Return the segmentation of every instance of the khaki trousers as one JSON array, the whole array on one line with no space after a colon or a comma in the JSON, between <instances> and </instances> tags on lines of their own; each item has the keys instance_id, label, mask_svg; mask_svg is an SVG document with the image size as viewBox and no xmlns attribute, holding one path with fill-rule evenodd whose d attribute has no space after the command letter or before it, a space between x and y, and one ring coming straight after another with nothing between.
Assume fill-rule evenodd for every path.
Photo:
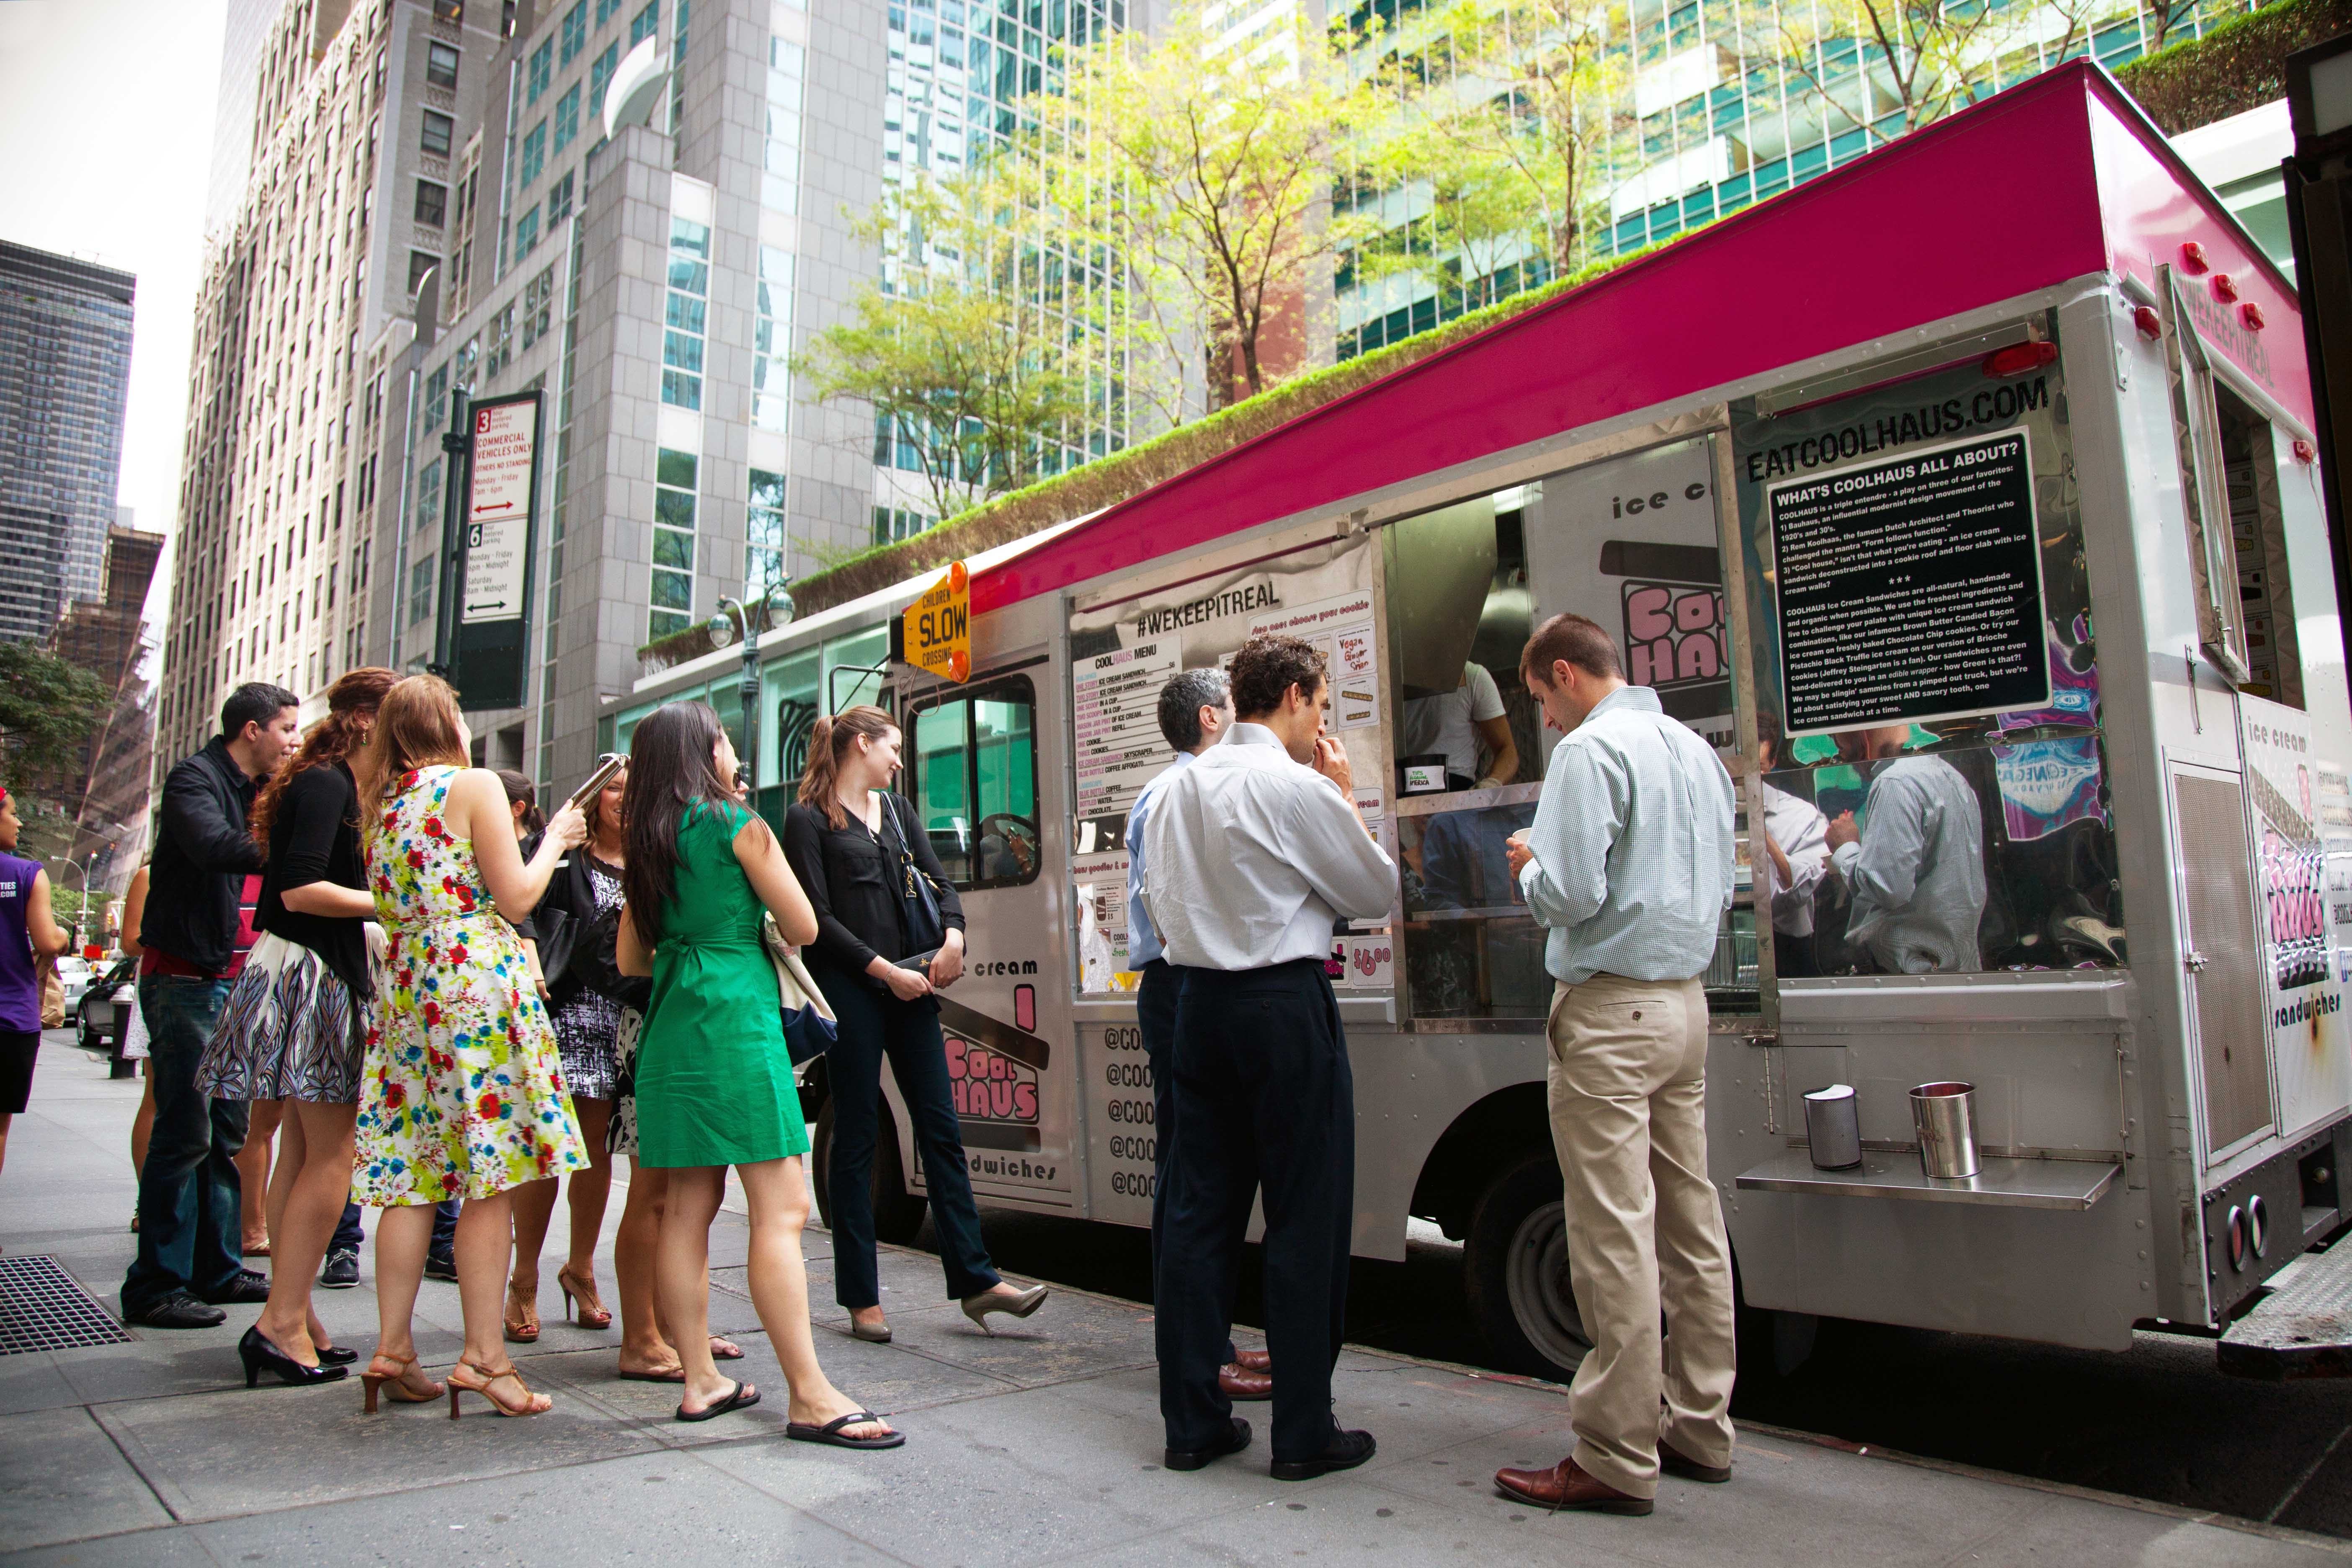
<instances>
[{"instance_id":1,"label":"khaki trousers","mask_svg":"<svg viewBox=\"0 0 2352 1568\"><path fill-rule=\"evenodd\" d=\"M1564 1181L1568 1241L1577 1305L1592 1346L1570 1385L1577 1466L1619 1491L1648 1499L1657 1491L1659 1439L1704 1466L1729 1465L1735 1437L1727 1409L1736 1373L1731 1265L1718 1200L1707 1174L1704 1076L1708 1016L1700 980L1643 983L1603 973L1577 986L1557 985L1549 1025L1548 1100L1552 1134Z\"/></svg>"}]
</instances>

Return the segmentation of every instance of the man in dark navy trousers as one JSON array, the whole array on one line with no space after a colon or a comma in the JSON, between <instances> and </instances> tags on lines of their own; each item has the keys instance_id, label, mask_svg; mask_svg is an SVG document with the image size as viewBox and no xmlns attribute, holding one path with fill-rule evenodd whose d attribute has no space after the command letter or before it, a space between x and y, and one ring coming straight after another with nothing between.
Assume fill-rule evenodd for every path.
<instances>
[{"instance_id":1,"label":"man in dark navy trousers","mask_svg":"<svg viewBox=\"0 0 2352 1568\"><path fill-rule=\"evenodd\" d=\"M1234 719L1224 672L1207 667L1181 671L1164 685L1158 700L1157 717L1161 732L1176 754L1173 762L1142 788L1127 816L1124 837L1130 858L1129 877L1129 969L1137 973L1138 1026L1151 1074L1154 1092L1154 1181L1151 1232L1155 1266L1162 1249L1168 1173L1178 1131L1171 1054L1182 973L1166 962L1161 942L1150 920L1142 892L1149 855L1142 841L1150 809L1161 787L1201 754L1222 740ZM1220 1388L1234 1401L1261 1401L1272 1398L1271 1359L1267 1352L1236 1351L1228 1340L1219 1374Z\"/></svg>"},{"instance_id":2,"label":"man in dark navy trousers","mask_svg":"<svg viewBox=\"0 0 2352 1568\"><path fill-rule=\"evenodd\" d=\"M1167 1171L1163 1245L1156 1264L1157 1342L1168 1469L1191 1471L1247 1446L1252 1433L1219 1384L1229 1341L1234 1272L1255 1193L1263 1192L1265 1318L1273 1365L1273 1477L1300 1480L1363 1463L1376 1449L1369 1432L1339 1430L1331 1411L1330 1376L1341 1342L1352 1218L1354 1113L1348 1052L1326 966L1336 919L1385 916L1397 896L1396 872L1357 814L1345 746L1322 730L1326 671L1314 646L1294 637L1261 633L1236 652L1228 673L1236 721L1229 736L1164 782L1145 822L1145 912L1182 978L1172 1053L1177 1137Z\"/></svg>"}]
</instances>

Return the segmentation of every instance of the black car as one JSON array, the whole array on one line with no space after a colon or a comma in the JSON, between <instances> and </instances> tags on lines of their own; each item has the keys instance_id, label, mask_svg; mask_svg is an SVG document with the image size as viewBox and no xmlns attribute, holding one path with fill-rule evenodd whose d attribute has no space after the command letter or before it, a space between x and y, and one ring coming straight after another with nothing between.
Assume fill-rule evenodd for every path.
<instances>
[{"instance_id":1,"label":"black car","mask_svg":"<svg viewBox=\"0 0 2352 1568\"><path fill-rule=\"evenodd\" d=\"M138 960L125 957L87 987L76 1006L77 1045L81 1048L101 1058L118 1053L127 1007L134 1005Z\"/></svg>"}]
</instances>

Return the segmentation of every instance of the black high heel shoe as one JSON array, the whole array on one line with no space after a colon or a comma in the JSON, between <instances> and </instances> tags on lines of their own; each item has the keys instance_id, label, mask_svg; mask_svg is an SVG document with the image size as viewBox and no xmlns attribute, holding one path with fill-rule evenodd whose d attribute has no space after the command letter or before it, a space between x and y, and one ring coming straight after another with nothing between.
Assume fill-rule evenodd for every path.
<instances>
[{"instance_id":1,"label":"black high heel shoe","mask_svg":"<svg viewBox=\"0 0 2352 1568\"><path fill-rule=\"evenodd\" d=\"M355 1363L358 1358L358 1352L349 1347L331 1345L316 1349L322 1366L345 1366Z\"/></svg>"},{"instance_id":2,"label":"black high heel shoe","mask_svg":"<svg viewBox=\"0 0 2352 1568\"><path fill-rule=\"evenodd\" d=\"M261 1333L257 1324L247 1330L238 1343L238 1351L245 1368L248 1389L256 1387L262 1370L267 1369L286 1384L307 1385L341 1380L349 1374L347 1365L306 1366L283 1353Z\"/></svg>"}]
</instances>

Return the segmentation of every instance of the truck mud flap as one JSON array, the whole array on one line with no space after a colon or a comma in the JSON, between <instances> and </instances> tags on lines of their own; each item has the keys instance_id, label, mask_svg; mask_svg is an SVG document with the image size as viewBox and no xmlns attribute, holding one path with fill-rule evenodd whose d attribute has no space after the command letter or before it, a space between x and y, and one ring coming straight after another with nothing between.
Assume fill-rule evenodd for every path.
<instances>
[{"instance_id":1,"label":"truck mud flap","mask_svg":"<svg viewBox=\"0 0 2352 1568\"><path fill-rule=\"evenodd\" d=\"M2268 1294L2224 1331L2217 1345L2218 1366L2225 1373L2269 1381L2352 1376L2352 1246L2338 1245L2325 1252L2306 1254L2272 1278Z\"/></svg>"}]
</instances>

